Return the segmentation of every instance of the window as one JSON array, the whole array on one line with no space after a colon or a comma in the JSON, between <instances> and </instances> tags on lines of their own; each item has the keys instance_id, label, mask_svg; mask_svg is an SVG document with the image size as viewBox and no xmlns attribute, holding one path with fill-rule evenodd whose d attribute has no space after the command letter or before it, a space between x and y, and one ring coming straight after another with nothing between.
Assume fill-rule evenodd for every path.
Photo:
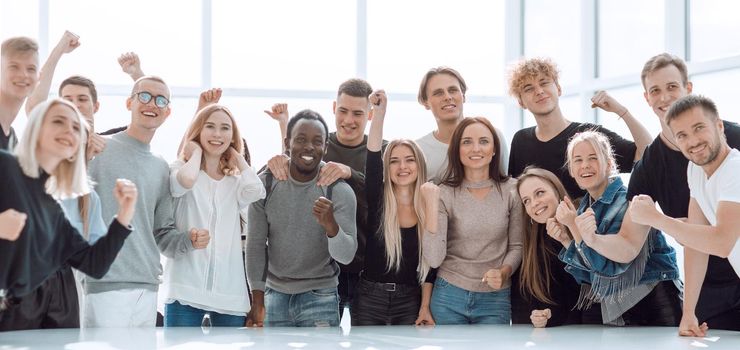
<instances>
[{"instance_id":1,"label":"window","mask_svg":"<svg viewBox=\"0 0 740 350\"><path fill-rule=\"evenodd\" d=\"M69 30L80 36L81 45L75 52L62 58L55 75L55 86L65 78L74 74L80 74L91 78L97 85L110 84L130 84L131 79L121 71L116 60L122 52L135 51L142 59L142 67L145 73L161 76L171 86L186 86L197 87L201 85L201 59L202 53L201 0L182 0L154 1L140 0L116 1L70 0L68 1L49 1L49 51L55 46L65 30ZM177 6L177 15L173 15L173 6Z\"/></svg>"},{"instance_id":2,"label":"window","mask_svg":"<svg viewBox=\"0 0 740 350\"><path fill-rule=\"evenodd\" d=\"M651 57L665 50L664 30L665 26L665 1L615 0L600 0L598 4L598 77L609 77L633 74L640 71L645 61Z\"/></svg>"},{"instance_id":3,"label":"window","mask_svg":"<svg viewBox=\"0 0 740 350\"><path fill-rule=\"evenodd\" d=\"M690 60L701 61L740 55L740 41L737 36L740 31L740 23L737 19L737 15L740 11L740 3L730 0L692 0L690 4Z\"/></svg>"},{"instance_id":4,"label":"window","mask_svg":"<svg viewBox=\"0 0 740 350\"><path fill-rule=\"evenodd\" d=\"M420 0L406 1L374 0L368 2L368 78L372 85L397 93L417 93L421 79L430 67L449 66L459 71L467 82L469 95L483 95L504 94L504 1L481 2L466 0L455 2L439 0Z\"/></svg>"},{"instance_id":5,"label":"window","mask_svg":"<svg viewBox=\"0 0 740 350\"><path fill-rule=\"evenodd\" d=\"M354 1L332 0L311 1L284 0L257 2L227 1L213 1L212 66L214 86L263 89L294 89L335 91L341 82L356 75L356 6Z\"/></svg>"},{"instance_id":6,"label":"window","mask_svg":"<svg viewBox=\"0 0 740 350\"><path fill-rule=\"evenodd\" d=\"M561 86L569 86L578 84L581 79L581 20L581 0L573 0L550 1L545 0L525 0L524 48L525 56L529 58L541 56L550 58L554 60L561 72L560 79Z\"/></svg>"}]
</instances>

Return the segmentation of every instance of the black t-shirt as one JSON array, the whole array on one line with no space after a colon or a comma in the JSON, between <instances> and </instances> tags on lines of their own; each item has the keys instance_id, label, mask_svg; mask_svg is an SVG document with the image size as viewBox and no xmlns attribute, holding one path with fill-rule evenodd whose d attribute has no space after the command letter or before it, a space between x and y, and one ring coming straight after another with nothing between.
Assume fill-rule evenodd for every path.
<instances>
[{"instance_id":1,"label":"black t-shirt","mask_svg":"<svg viewBox=\"0 0 740 350\"><path fill-rule=\"evenodd\" d=\"M9 151L15 148L17 144L17 138L13 127L11 125L8 135L6 135L4 130L0 126L0 150L5 150Z\"/></svg>"},{"instance_id":2,"label":"black t-shirt","mask_svg":"<svg viewBox=\"0 0 740 350\"><path fill-rule=\"evenodd\" d=\"M538 234L543 236L549 252L540 259L547 259L550 270L550 298L557 304L550 304L542 302L531 295L523 295L520 291L520 271L512 275L511 297L512 309L512 323L517 324L527 324L531 323L530 315L532 310L536 309L541 310L549 308L552 315L547 324L547 327L582 323L581 311L575 308L580 292L581 287L571 275L565 271L565 264L558 258L557 254L562 249L563 245L546 234L544 225L540 225L540 230Z\"/></svg>"},{"instance_id":3,"label":"black t-shirt","mask_svg":"<svg viewBox=\"0 0 740 350\"><path fill-rule=\"evenodd\" d=\"M680 151L671 150L658 136L646 149L641 160L635 164L630 180L628 191L628 200L640 193L648 195L659 204L663 212L670 217L678 218L687 217L690 193L687 181L687 171L688 161ZM727 260L714 256L710 256L704 286L711 285L717 285L740 284L740 280ZM724 121L725 134L730 147L740 149L740 124Z\"/></svg>"},{"instance_id":4,"label":"black t-shirt","mask_svg":"<svg viewBox=\"0 0 740 350\"><path fill-rule=\"evenodd\" d=\"M636 149L636 144L601 126L593 124L573 122L559 134L550 140L544 142L537 139L534 126L520 130L513 137L510 150L509 169L509 174L515 177L519 176L527 166L534 165L552 172L560 179L569 195L573 199L582 197L586 192L580 188L568 172L566 161L566 152L568 143L573 136L580 132L590 130L598 131L607 136L613 148L619 172L630 172L633 166Z\"/></svg>"},{"instance_id":5,"label":"black t-shirt","mask_svg":"<svg viewBox=\"0 0 740 350\"><path fill-rule=\"evenodd\" d=\"M368 151L365 181L368 210L368 227L366 241L363 277L371 281L387 283L397 283L409 285L418 285L417 270L419 262L419 243L417 229L417 225L407 228L401 228L402 257L400 267L398 271L392 269L388 271L386 260L386 251L385 244L382 234L383 190L383 171L381 153ZM432 269L427 276L425 282L433 283L436 276L436 270Z\"/></svg>"}]
</instances>

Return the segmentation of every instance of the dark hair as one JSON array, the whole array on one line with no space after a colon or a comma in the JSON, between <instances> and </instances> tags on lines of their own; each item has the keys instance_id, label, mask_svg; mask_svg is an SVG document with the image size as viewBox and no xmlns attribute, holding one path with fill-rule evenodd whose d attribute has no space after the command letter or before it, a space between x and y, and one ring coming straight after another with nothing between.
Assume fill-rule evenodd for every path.
<instances>
[{"instance_id":1,"label":"dark hair","mask_svg":"<svg viewBox=\"0 0 740 350\"><path fill-rule=\"evenodd\" d=\"M645 63L641 73L641 81L645 89L645 80L648 74L668 66L673 65L678 69L681 76L683 86L685 87L688 83L688 76L687 67L684 61L677 56L667 53L662 53L652 57Z\"/></svg>"},{"instance_id":2,"label":"dark hair","mask_svg":"<svg viewBox=\"0 0 740 350\"><path fill-rule=\"evenodd\" d=\"M59 91L59 96L62 97L62 90L65 86L70 85L74 85L86 87L89 89L91 96L93 104L97 103L98 97L96 87L92 80L88 78L81 76L76 75L67 78L60 84Z\"/></svg>"},{"instance_id":3,"label":"dark hair","mask_svg":"<svg viewBox=\"0 0 740 350\"><path fill-rule=\"evenodd\" d=\"M366 81L362 79L357 78L353 78L344 82L340 85L338 90L337 97L341 96L343 94L354 97L359 97L368 98L373 91L371 85Z\"/></svg>"},{"instance_id":4,"label":"dark hair","mask_svg":"<svg viewBox=\"0 0 740 350\"><path fill-rule=\"evenodd\" d=\"M244 149L244 158L247 163L247 164L251 166L251 154L250 154L246 140L247 139L242 138L242 141Z\"/></svg>"},{"instance_id":5,"label":"dark hair","mask_svg":"<svg viewBox=\"0 0 740 350\"><path fill-rule=\"evenodd\" d=\"M289 121L287 127L287 133L286 137L290 140L292 136L292 132L293 128L298 121L303 119L308 120L315 120L319 121L322 125L325 131L325 137L324 141L327 142L329 134L328 127L325 121L319 113L309 109L305 109L295 114Z\"/></svg>"},{"instance_id":6,"label":"dark hair","mask_svg":"<svg viewBox=\"0 0 740 350\"><path fill-rule=\"evenodd\" d=\"M500 167L501 147L499 139L495 129L489 120L483 117L467 117L461 121L453 132L448 149L448 165L443 177L442 185L443 184L453 187L459 187L462 183L464 179L464 169L460 157L460 144L464 130L469 126L478 123L483 124L491 132L493 139L495 153L489 166L489 175L496 183L496 187L500 192L500 183L507 180L509 176L503 173Z\"/></svg>"},{"instance_id":7,"label":"dark hair","mask_svg":"<svg viewBox=\"0 0 740 350\"><path fill-rule=\"evenodd\" d=\"M717 120L719 116L717 108L714 102L710 99L701 95L688 95L679 99L672 104L665 115L665 120L666 124L670 124L671 121L675 119L680 115L696 107L700 107L711 120Z\"/></svg>"},{"instance_id":8,"label":"dark hair","mask_svg":"<svg viewBox=\"0 0 740 350\"><path fill-rule=\"evenodd\" d=\"M444 66L429 69L421 81L418 93L417 99L419 103L423 105L427 102L428 98L427 91L427 87L430 79L434 76L441 74L446 74L451 76L457 79L459 83L461 91L464 97L467 90L467 86L464 80L459 72L452 68Z\"/></svg>"}]
</instances>

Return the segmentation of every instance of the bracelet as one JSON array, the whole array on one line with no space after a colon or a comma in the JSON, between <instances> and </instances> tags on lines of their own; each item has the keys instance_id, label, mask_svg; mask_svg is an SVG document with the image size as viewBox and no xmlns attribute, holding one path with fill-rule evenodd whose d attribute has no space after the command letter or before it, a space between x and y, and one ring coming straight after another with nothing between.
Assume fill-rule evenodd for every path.
<instances>
[{"instance_id":1,"label":"bracelet","mask_svg":"<svg viewBox=\"0 0 740 350\"><path fill-rule=\"evenodd\" d=\"M618 117L621 119L623 119L624 115L626 115L628 113L628 109L626 107L624 111L624 112L620 114L618 114Z\"/></svg>"}]
</instances>

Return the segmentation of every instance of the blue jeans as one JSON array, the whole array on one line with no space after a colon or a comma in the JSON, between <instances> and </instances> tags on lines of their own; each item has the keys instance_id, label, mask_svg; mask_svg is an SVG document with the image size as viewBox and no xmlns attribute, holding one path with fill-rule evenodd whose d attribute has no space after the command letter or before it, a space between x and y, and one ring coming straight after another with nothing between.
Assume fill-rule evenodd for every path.
<instances>
[{"instance_id":1,"label":"blue jeans","mask_svg":"<svg viewBox=\"0 0 740 350\"><path fill-rule=\"evenodd\" d=\"M448 324L510 324L511 314L510 288L492 292L471 292L453 285L442 278L438 277L435 282L430 306L432 314L436 323L441 325Z\"/></svg>"},{"instance_id":2,"label":"blue jeans","mask_svg":"<svg viewBox=\"0 0 740 350\"><path fill-rule=\"evenodd\" d=\"M265 309L266 313L264 323L265 326L277 327L303 327L326 326L339 326L339 315L338 311L339 301L338 293L336 288L317 289L302 293L296 294L288 294L279 292L270 288L266 288L265 293Z\"/></svg>"},{"instance_id":3,"label":"blue jeans","mask_svg":"<svg viewBox=\"0 0 740 350\"><path fill-rule=\"evenodd\" d=\"M211 325L215 327L244 327L246 324L246 316L238 316L225 314L199 309L191 306L185 305L177 301L165 305L164 324L165 327L200 327L205 314L210 314Z\"/></svg>"}]
</instances>

